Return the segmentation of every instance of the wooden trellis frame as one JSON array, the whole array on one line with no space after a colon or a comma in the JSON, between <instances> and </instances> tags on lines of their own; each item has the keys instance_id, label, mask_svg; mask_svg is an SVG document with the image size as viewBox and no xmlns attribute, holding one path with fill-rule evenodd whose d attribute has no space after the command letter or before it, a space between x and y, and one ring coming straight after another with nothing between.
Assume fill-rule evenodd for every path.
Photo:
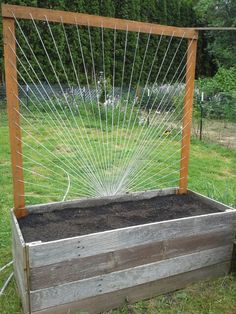
<instances>
[{"instance_id":1,"label":"wooden trellis frame","mask_svg":"<svg viewBox=\"0 0 236 314\"><path fill-rule=\"evenodd\" d=\"M23 165L21 150L21 135L19 109L16 54L15 29L15 18L20 19L32 19L44 21L46 16L49 22L56 22L61 23L62 18L64 23L75 25L87 25L112 29L123 30L127 30L134 32L149 33L151 29L151 34L170 36L184 38L188 40L188 47L186 73L186 88L184 106L184 116L183 123L181 155L180 171L179 194L187 193L188 175L188 168L190 144L191 128L192 112L194 89L194 80L196 61L196 57L198 33L196 29L174 27L128 20L98 16L69 12L21 6L2 4L4 48L5 70L6 90L9 124L11 155L13 182L14 206L14 211L17 218L27 215L27 210L25 207L24 188Z\"/></svg>"}]
</instances>

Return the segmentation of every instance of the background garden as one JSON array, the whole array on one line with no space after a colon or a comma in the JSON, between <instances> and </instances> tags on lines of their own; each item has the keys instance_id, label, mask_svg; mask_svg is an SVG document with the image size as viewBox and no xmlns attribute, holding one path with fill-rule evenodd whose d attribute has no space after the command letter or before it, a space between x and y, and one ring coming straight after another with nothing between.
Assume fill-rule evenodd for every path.
<instances>
[{"instance_id":1,"label":"background garden","mask_svg":"<svg viewBox=\"0 0 236 314\"><path fill-rule=\"evenodd\" d=\"M236 31L205 31L200 33L198 51L197 70L194 109L193 133L191 151L189 188L236 207L236 60ZM110 0L40 1L8 1L8 3L57 9L137 20L170 25L189 27L213 26L226 27L236 27L236 2L223 0L138 0L114 1ZM139 303L133 306L127 305L113 313L230 313L235 314L236 282L229 276L214 282L202 283L180 292ZM5 94L5 85L3 65L3 53L2 34L0 34L0 70L1 74L0 81L0 184L1 188L0 205L0 267L11 260L10 219L9 210L12 206L12 185ZM89 40L87 32L82 27L80 31L85 61L88 71L88 78L83 73L83 59L73 48L73 58L78 66L85 103L88 91L86 90L87 78L91 86L99 77L94 78L89 48L86 44ZM155 91L151 100L154 109L160 109L158 105L167 88L172 89L171 80L178 67L177 61L166 76L168 65L172 59L174 52L168 55L166 64L162 69L156 85L159 100ZM21 313L20 304L16 291L15 282L12 281L6 292L0 299L0 312L6 314ZM38 52L45 73L57 92L58 88L57 83L43 52L41 54L38 40L27 23L21 22L22 28L27 35L34 50ZM106 91L111 90L113 67L113 32L104 31L105 45ZM67 65L67 72L72 74L73 70L66 46L66 42L61 26L52 24L53 33L62 40L57 43L63 63ZM66 85L61 69L52 40L45 30L47 25L37 24L51 57L55 60L55 67L62 83ZM122 77L123 56L125 33L117 39L117 61L116 81L118 86ZM25 84L26 76L22 76L19 80L23 90L22 97L25 106L31 109L35 117L43 116L43 111L34 110L31 99L32 95ZM129 34L126 75L123 80L128 86L136 40L135 34ZM90 29L94 42L94 60L97 65L97 73L102 72L103 68L99 54L101 44L98 30ZM133 90L137 88L138 75L145 47L148 35L139 35L144 44L140 46L135 64ZM148 74L148 64L152 64L152 58L158 42L151 37L144 76L140 82L141 92ZM91 131L91 127L97 127L99 121L94 121L81 109L80 113L85 123L83 131L90 132L96 147L96 135ZM66 25L66 30L70 37L70 43L76 45L77 35L72 27ZM169 43L164 37L160 52L160 62L156 64L157 70ZM143 96L141 106L141 113L144 118L149 109L146 105L147 94ZM168 104L182 110L178 97L168 98ZM145 180L158 170L154 162L152 167L145 174ZM109 108L101 112L103 119L113 119ZM50 137L51 131L50 126L44 126L41 130L42 135ZM106 93L101 86L99 102L106 102ZM179 120L175 124L164 126L175 134ZM2 285L10 269L0 275L0 286ZM201 117L203 121L203 132L202 141L199 141ZM72 87L77 85L74 76L69 76L69 82ZM19 31L18 37L24 49L28 49ZM34 200L34 192L41 193L39 188L34 188L30 200ZM137 133L141 127L137 120L134 124ZM161 147L159 147L151 153L157 156ZM96 108L88 104L88 113ZM133 111L141 117L137 105ZM186 48L183 44L180 49L180 56ZM155 76L150 75L150 83L154 82ZM44 157L40 156L37 162L44 162ZM178 42L173 39L173 45L177 48ZM55 200L49 194L47 201ZM28 117L34 125L33 115ZM68 97L74 97L69 89ZM121 132L118 141L123 141ZM2 33L2 24L0 24L0 33ZM126 119L130 115L128 110ZM164 155L161 161L165 162ZM180 90L179 96L183 97ZM59 148L55 145L55 151ZM71 151L65 151L69 155ZM22 65L27 66L26 62Z\"/></svg>"}]
</instances>

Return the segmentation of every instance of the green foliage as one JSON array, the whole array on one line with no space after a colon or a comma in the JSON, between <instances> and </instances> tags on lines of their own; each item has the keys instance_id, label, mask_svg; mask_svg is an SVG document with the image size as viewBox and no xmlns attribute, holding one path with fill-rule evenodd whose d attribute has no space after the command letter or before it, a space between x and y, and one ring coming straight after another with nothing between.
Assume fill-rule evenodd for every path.
<instances>
[{"instance_id":1,"label":"green foliage","mask_svg":"<svg viewBox=\"0 0 236 314\"><path fill-rule=\"evenodd\" d=\"M137 126L138 124L138 112L137 108L134 107L132 103L128 103L127 108L126 108L124 103L120 102L115 108L111 106L102 107L100 110L101 114L101 118L103 122L107 121L108 126L110 129L112 125L115 126L123 126L124 128L132 126L133 124Z\"/></svg>"},{"instance_id":2,"label":"green foliage","mask_svg":"<svg viewBox=\"0 0 236 314\"><path fill-rule=\"evenodd\" d=\"M236 84L236 68L226 69L222 67L218 71L214 77L212 78L199 79L197 83L199 90L205 94L204 109L205 116L213 118L224 119L236 121L236 92L235 88Z\"/></svg>"},{"instance_id":3,"label":"green foliage","mask_svg":"<svg viewBox=\"0 0 236 314\"><path fill-rule=\"evenodd\" d=\"M197 26L236 26L236 2L232 0L227 1L221 0L168 0L123 0L107 1L97 0L87 1L83 0L69 1L62 0L58 1L26 0L22 1L16 0L8 0L8 4L17 4L85 13L151 22L170 25L192 27ZM212 76L215 72L217 67L222 65L228 68L235 66L236 56L236 32L206 32L199 35L197 75ZM113 42L114 30L103 30L105 55L104 66L101 60L101 31L91 27L92 44L94 52L94 63L96 67L96 74L103 70L108 78L113 76ZM32 22L28 21L20 21L21 26L28 38L33 50L37 55L47 78L53 83L57 83L57 79L34 30ZM62 27L58 23L51 26L63 63L66 67L66 72L70 83L76 83L76 78L73 72L73 66ZM82 55L79 45L76 27L65 24L65 29L68 36L72 54L81 85L88 84L84 68ZM45 23L39 22L37 24L50 56L53 60L53 65L58 74L58 78L65 84L66 79L52 39ZM99 78L93 76L93 70L87 27L79 27L85 63L90 84ZM116 54L116 83L121 84L125 42L125 32L121 32L117 35ZM134 50L137 38L135 33L129 32L128 37L126 64L126 74L124 78L124 83L129 84L134 55ZM140 46L137 53L132 84L136 81L141 67L148 35L140 34ZM44 74L36 67L36 62L18 29L17 37L29 60L37 71L38 79L31 71L31 75L35 82L39 80L45 81ZM149 46L146 65L143 70L143 75L140 82L142 86L147 76L159 38L158 36L151 36ZM150 82L153 82L165 52L168 40L163 37L159 57L159 64L157 61L150 76ZM166 61L160 74L159 83L165 74L177 44L173 42L171 53L166 56ZM173 76L179 61L178 55L169 74L167 80ZM3 57L0 61L0 69L3 82ZM0 54L3 55L2 36L0 36ZM22 58L23 65L29 70L28 62ZM25 79L27 76L19 64L19 67ZM0 22L0 33L2 33L2 26ZM180 49L182 53L186 47ZM20 57L23 53L18 51Z\"/></svg>"},{"instance_id":4,"label":"green foliage","mask_svg":"<svg viewBox=\"0 0 236 314\"><path fill-rule=\"evenodd\" d=\"M174 0L170 1L163 0L159 1L138 0L106 1L97 0L87 1L83 0L69 1L62 0L58 1L27 0L21 1L13 0L9 0L8 4L17 4L93 14L98 15L115 17L127 19L182 26L193 26L195 20L192 1L182 0L178 1ZM25 41L22 34L18 28L17 33L17 38L33 68L35 69L36 75L32 70L19 48L18 53L22 61L23 66L19 64L19 69L23 77L18 77L23 84L25 79L28 83L32 83L24 69L28 70L34 82L38 83L47 79L52 83L58 83L58 79L62 83L78 84L65 36L63 27L59 24L50 23L52 33L57 44L58 52L55 48L52 36L48 29L47 23L43 22L36 22L38 29L52 62L50 63L31 21L21 21L20 24L29 41L31 48L35 53L43 69L40 69L29 47ZM69 41L69 45L79 79L79 83L82 85L94 84L98 77L94 77L92 59L87 26L78 27L82 46L82 51L80 46L77 31L75 26L65 25L65 31ZM114 30L103 29L104 47L104 63L102 56L102 30L91 27L92 47L96 74L98 76L100 71L104 71L105 77L113 77L113 46ZM128 32L125 66L125 74L123 77L123 83L127 86L131 83L132 87L137 82L141 67L148 38L148 34L139 34L139 47L134 61L134 52L138 37L138 33ZM122 84L122 72L124 59L125 39L125 32L117 32L116 49L116 70L115 77L116 85ZM151 36L146 61L143 69L143 73L140 84L143 85L146 81L157 45L160 38L157 36ZM163 36L158 59L154 65L153 70L150 76L150 83L154 81L168 44L168 39ZM166 61L163 65L158 82L161 82L172 59L177 42L173 38L173 44L172 48L166 57ZM174 65L178 65L179 58L178 56L166 79L169 80L173 75L176 69ZM0 59L1 74L3 72L3 59ZM181 56L186 47L180 49ZM64 72L61 61L65 67L65 72ZM58 77L55 76L54 69L57 73ZM60 62L58 54L62 57ZM132 78L131 74L134 63ZM84 64L86 64L86 74Z\"/></svg>"},{"instance_id":5,"label":"green foliage","mask_svg":"<svg viewBox=\"0 0 236 314\"><path fill-rule=\"evenodd\" d=\"M145 91L144 95L143 95L141 103L141 107L147 109L155 109L159 111L167 111L171 108L173 108L174 102L173 104L174 99L171 95L167 93L167 95L165 91L154 92L150 92L150 94L149 96L147 91Z\"/></svg>"},{"instance_id":6,"label":"green foliage","mask_svg":"<svg viewBox=\"0 0 236 314\"><path fill-rule=\"evenodd\" d=\"M50 101L42 101L38 104L30 101L27 106L31 113L29 116L29 111L24 107L22 110L22 114L26 114L28 118L34 118L34 115L44 114L47 119L49 114L50 119L55 119L55 116L59 117L67 123L67 121L76 122L78 127L83 126L90 128L101 128L104 130L113 126L121 125L125 128L133 125L137 126L138 124L139 109L134 106L134 102L130 100L127 104L127 99L120 100L118 104L114 105L110 104L98 103L94 101L90 101L82 100L81 97L76 96L76 97L71 96L71 98L63 99L65 98L58 99L51 97Z\"/></svg>"},{"instance_id":7,"label":"green foliage","mask_svg":"<svg viewBox=\"0 0 236 314\"><path fill-rule=\"evenodd\" d=\"M231 67L233 68L228 69L221 67L213 78L207 79L199 79L198 84L201 89L209 94L213 94L221 92L230 92L235 90L236 84L236 68Z\"/></svg>"},{"instance_id":8,"label":"green foliage","mask_svg":"<svg viewBox=\"0 0 236 314\"><path fill-rule=\"evenodd\" d=\"M22 63L18 65L20 73L18 78L21 83L33 83L38 84L47 80L52 84L64 83L70 85L79 85L93 88L99 79L99 74L102 70L105 78L113 78L113 68L114 60L113 48L114 30L91 28L92 48L90 44L87 26L78 27L79 33L74 25L65 25L64 29L60 24L50 23L52 34L48 30L47 22L35 22L52 62L50 63L31 21L21 21L20 24L29 41L31 49L25 41L21 32L17 26L17 37L28 59L25 59L20 49L17 50ZM17 4L79 12L107 16L180 26L208 25L213 26L236 26L236 2L232 0L226 2L222 0L201 0L197 1L189 0L160 0L156 1L142 0L103 1L99 0L85 1L86 0L67 1L63 0L57 1L28 0L20 1L9 0L8 4ZM154 83L158 72L161 69L156 82L161 85L170 82L178 67L186 47L182 42L180 50L169 70L168 69L179 43L179 39L172 38L171 47L166 56L166 61L162 63L170 39L163 36L157 57L150 74L149 71L161 36L150 36L148 50L143 68L142 63L144 59L146 46L148 39L148 34L139 34L128 31L125 64L124 63L124 55L126 36L125 32L117 32L115 52L115 85L118 87L131 85L132 89L139 84L142 88L146 84L148 78L148 84ZM204 75L213 75L216 68L213 64L212 59L218 65L224 64L224 68L220 67L214 79L203 80L203 89L209 97L207 115L215 117L224 117L235 118L235 93L232 88L235 83L235 72L232 68L236 61L236 32L216 32L209 35L202 34L199 41L198 62L202 66L197 68L197 74ZM104 104L109 88L102 85L101 90L100 102ZM153 95L149 101L148 106L158 107L160 100ZM139 47L135 57L134 54L137 41L139 39ZM147 97L146 93L142 102L142 107L146 105ZM41 67L37 65L37 60L33 57L32 50L36 55ZM58 52L55 48L52 36L53 35L57 44ZM3 73L3 59L0 59L1 72ZM139 74L142 67L142 74L139 82ZM123 63L126 69L123 75ZM104 47L102 43L102 36L104 40ZM27 70L32 78L28 77ZM104 61L102 54L104 48ZM109 84L114 84L110 79ZM91 58L94 57L94 65ZM66 40L67 35L69 46ZM72 59L70 54L71 49Z\"/></svg>"},{"instance_id":9,"label":"green foliage","mask_svg":"<svg viewBox=\"0 0 236 314\"><path fill-rule=\"evenodd\" d=\"M177 114L182 110L183 104L183 94L180 90L180 92L176 92L176 90L177 86L172 85L174 86L167 86L164 88L157 88L149 91L146 89L141 99L141 104L140 104L142 109L154 109L161 112L170 111L175 110Z\"/></svg>"},{"instance_id":10,"label":"green foliage","mask_svg":"<svg viewBox=\"0 0 236 314\"><path fill-rule=\"evenodd\" d=\"M195 8L199 24L204 26L225 27L236 27L236 0L230 0L226 1L224 0L198 0ZM228 68L235 66L236 62L236 31L219 31L215 32L207 32L207 48L214 60L217 66L224 66Z\"/></svg>"}]
</instances>

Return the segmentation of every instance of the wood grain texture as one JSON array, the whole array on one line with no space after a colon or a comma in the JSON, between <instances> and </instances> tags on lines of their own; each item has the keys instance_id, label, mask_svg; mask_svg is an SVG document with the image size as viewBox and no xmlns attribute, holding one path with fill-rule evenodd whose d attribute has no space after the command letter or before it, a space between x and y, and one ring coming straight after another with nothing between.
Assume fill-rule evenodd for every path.
<instances>
[{"instance_id":1,"label":"wood grain texture","mask_svg":"<svg viewBox=\"0 0 236 314\"><path fill-rule=\"evenodd\" d=\"M21 217L26 216L27 212L25 208L24 191L24 183L22 166L21 143L21 135L19 111L18 90L17 80L16 59L15 27L15 23L13 19L3 18L3 31L4 53L5 75L6 86L7 108L8 115L9 131L11 154L12 174L13 182L14 209L16 217Z\"/></svg>"},{"instance_id":2,"label":"wood grain texture","mask_svg":"<svg viewBox=\"0 0 236 314\"><path fill-rule=\"evenodd\" d=\"M204 250L229 244L233 242L233 232L227 229L216 232L187 237L181 237L160 242L159 241L126 249L115 251L83 258L78 258L46 266L32 268L30 271L30 290L36 290L84 279L121 270L138 266L174 257Z\"/></svg>"},{"instance_id":3,"label":"wood grain texture","mask_svg":"<svg viewBox=\"0 0 236 314\"><path fill-rule=\"evenodd\" d=\"M187 193L190 195L192 195L196 196L199 200L201 202L207 205L214 206L214 207L216 210L217 211L221 211L223 212L227 210L234 210L236 214L236 209L235 209L228 205L226 205L220 202L210 198L197 192L193 191L188 189Z\"/></svg>"},{"instance_id":4,"label":"wood grain texture","mask_svg":"<svg viewBox=\"0 0 236 314\"><path fill-rule=\"evenodd\" d=\"M150 199L159 196L177 194L178 188L165 188L167 189L149 190L150 191L133 192L120 195L109 196L103 197L87 198L75 200L59 202L55 202L44 204L37 205L27 206L28 213L41 213L61 210L66 209L77 208L82 208L102 206L115 203L119 203L131 201L136 201Z\"/></svg>"},{"instance_id":5,"label":"wood grain texture","mask_svg":"<svg viewBox=\"0 0 236 314\"><path fill-rule=\"evenodd\" d=\"M236 240L234 240L233 248L232 257L230 271L234 274L236 274Z\"/></svg>"},{"instance_id":6,"label":"wood grain texture","mask_svg":"<svg viewBox=\"0 0 236 314\"><path fill-rule=\"evenodd\" d=\"M190 236L213 231L211 232L217 231L223 228L228 228L229 231L234 229L236 221L236 212L232 211L198 216L178 219L129 227L125 228L112 230L60 240L58 240L42 243L29 243L29 264L31 268L54 264L67 260L71 260L80 257L86 257L141 245L151 243L157 241L162 241L179 237Z\"/></svg>"},{"instance_id":7,"label":"wood grain texture","mask_svg":"<svg viewBox=\"0 0 236 314\"><path fill-rule=\"evenodd\" d=\"M188 43L186 71L186 81L185 94L183 115L182 132L181 154L180 171L179 193L182 194L187 193L188 177L188 169L190 150L191 127L192 123L193 98L194 96L194 84L196 63L197 45L197 40L192 40L194 41L189 40Z\"/></svg>"},{"instance_id":8,"label":"wood grain texture","mask_svg":"<svg viewBox=\"0 0 236 314\"><path fill-rule=\"evenodd\" d=\"M32 311L40 310L45 308L80 300L101 294L120 290L171 276L216 264L228 261L231 259L232 251L232 245L229 245L220 247L177 257L128 269L82 280L48 288L29 292Z\"/></svg>"},{"instance_id":9,"label":"wood grain texture","mask_svg":"<svg viewBox=\"0 0 236 314\"><path fill-rule=\"evenodd\" d=\"M11 212L12 228L12 248L13 260L14 274L21 299L24 312L25 313L29 313L29 293L27 275L27 267L26 263L25 246L21 233L20 233L18 224L13 212Z\"/></svg>"},{"instance_id":10,"label":"wood grain texture","mask_svg":"<svg viewBox=\"0 0 236 314\"><path fill-rule=\"evenodd\" d=\"M46 21L45 15L47 17L48 21L61 23L62 20L64 24L65 23L70 24L88 25L96 27L101 27L120 30L126 30L138 32L149 33L160 35L188 38L198 38L198 32L193 29L184 28L169 26L147 23L114 18L85 14L70 12L54 10L39 8L22 6L10 5L6 5L2 4L2 17L15 17L19 19L31 19L32 16L36 20Z\"/></svg>"},{"instance_id":11,"label":"wood grain texture","mask_svg":"<svg viewBox=\"0 0 236 314\"><path fill-rule=\"evenodd\" d=\"M133 287L120 290L115 292L107 293L86 299L53 307L38 311L32 312L35 314L63 314L67 313L74 314L78 314L79 311L91 314L96 314L116 308L125 303L131 304L141 299L151 298L158 295L174 291L186 287L186 286L197 282L201 280L213 279L228 273L230 262L225 262L177 275Z\"/></svg>"}]
</instances>

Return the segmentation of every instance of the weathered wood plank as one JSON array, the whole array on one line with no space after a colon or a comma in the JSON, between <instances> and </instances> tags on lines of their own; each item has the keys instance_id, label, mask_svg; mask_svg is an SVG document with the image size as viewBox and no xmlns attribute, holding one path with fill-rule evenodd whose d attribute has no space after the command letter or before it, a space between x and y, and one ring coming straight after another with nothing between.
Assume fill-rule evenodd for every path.
<instances>
[{"instance_id":1,"label":"weathered wood plank","mask_svg":"<svg viewBox=\"0 0 236 314\"><path fill-rule=\"evenodd\" d=\"M27 209L29 213L39 213L48 212L66 209L77 208L82 208L102 206L114 203L118 203L132 201L136 201L153 198L157 196L171 195L177 193L178 188L169 188L165 189L162 189L146 191L138 192L133 192L121 195L109 196L104 197L88 198L81 199L68 201L59 202L55 202L44 204L28 206Z\"/></svg>"},{"instance_id":2,"label":"weathered wood plank","mask_svg":"<svg viewBox=\"0 0 236 314\"><path fill-rule=\"evenodd\" d=\"M233 272L231 273L236 274L236 240L234 240L233 249L232 255L231 264L230 272Z\"/></svg>"},{"instance_id":3,"label":"weathered wood plank","mask_svg":"<svg viewBox=\"0 0 236 314\"><path fill-rule=\"evenodd\" d=\"M225 245L229 244L233 242L233 232L227 229L217 232L197 235L193 236L167 240L162 242L158 241L148 244L137 246L131 248L115 251L84 258L78 258L71 260L46 266L37 267L30 270L30 290L36 290L83 279L121 270L170 258Z\"/></svg>"},{"instance_id":4,"label":"weathered wood plank","mask_svg":"<svg viewBox=\"0 0 236 314\"><path fill-rule=\"evenodd\" d=\"M218 201L212 199L206 196L191 190L188 190L188 194L197 196L201 202L205 203L207 205L214 206L216 210L221 211L231 210L235 210L236 213L236 211L235 209L228 205L226 205Z\"/></svg>"},{"instance_id":5,"label":"weathered wood plank","mask_svg":"<svg viewBox=\"0 0 236 314\"><path fill-rule=\"evenodd\" d=\"M80 257L85 257L104 253L127 248L145 244L155 241L162 241L174 238L195 235L212 231L213 232L223 228L229 228L229 230L233 230L236 220L236 215L235 211L227 212L204 215L154 223L107 231L60 240L57 240L44 243L29 243L29 260L30 268L38 267L52 264Z\"/></svg>"},{"instance_id":6,"label":"weathered wood plank","mask_svg":"<svg viewBox=\"0 0 236 314\"><path fill-rule=\"evenodd\" d=\"M12 246L13 260L14 274L21 299L23 308L24 309L24 313L29 313L29 293L27 277L26 268L26 267L25 244L22 236L20 231L18 223L14 215L13 211L11 211L12 229Z\"/></svg>"},{"instance_id":7,"label":"weathered wood plank","mask_svg":"<svg viewBox=\"0 0 236 314\"><path fill-rule=\"evenodd\" d=\"M61 23L61 22L69 24L75 24L87 26L88 25L96 27L102 27L111 29L124 30L128 29L130 31L156 34L157 35L161 35L188 38L192 39L198 37L198 32L193 29L184 28L169 26L148 23L114 18L85 14L39 8L22 6L10 5L2 5L2 16L14 18L14 14L17 19L31 19L32 17L36 20L46 21L45 20L47 16L48 21Z\"/></svg>"},{"instance_id":8,"label":"weathered wood plank","mask_svg":"<svg viewBox=\"0 0 236 314\"><path fill-rule=\"evenodd\" d=\"M229 245L221 247L207 250L165 260L124 270L86 279L79 281L30 292L31 309L34 311L40 310L49 307L72 302L105 293L116 291L145 283L175 275L219 263L228 261L231 259L232 251L232 245Z\"/></svg>"},{"instance_id":9,"label":"weathered wood plank","mask_svg":"<svg viewBox=\"0 0 236 314\"><path fill-rule=\"evenodd\" d=\"M144 284L129 288L124 289L114 292L104 294L93 297L87 299L61 305L34 312L34 314L63 314L67 313L74 314L78 314L79 311L92 314L96 314L113 309L127 302L129 303L133 303L141 299L151 298L158 295L174 291L186 287L186 286L197 282L203 280L213 279L228 273L230 263L228 262L218 264L214 265L188 272Z\"/></svg>"}]
</instances>

